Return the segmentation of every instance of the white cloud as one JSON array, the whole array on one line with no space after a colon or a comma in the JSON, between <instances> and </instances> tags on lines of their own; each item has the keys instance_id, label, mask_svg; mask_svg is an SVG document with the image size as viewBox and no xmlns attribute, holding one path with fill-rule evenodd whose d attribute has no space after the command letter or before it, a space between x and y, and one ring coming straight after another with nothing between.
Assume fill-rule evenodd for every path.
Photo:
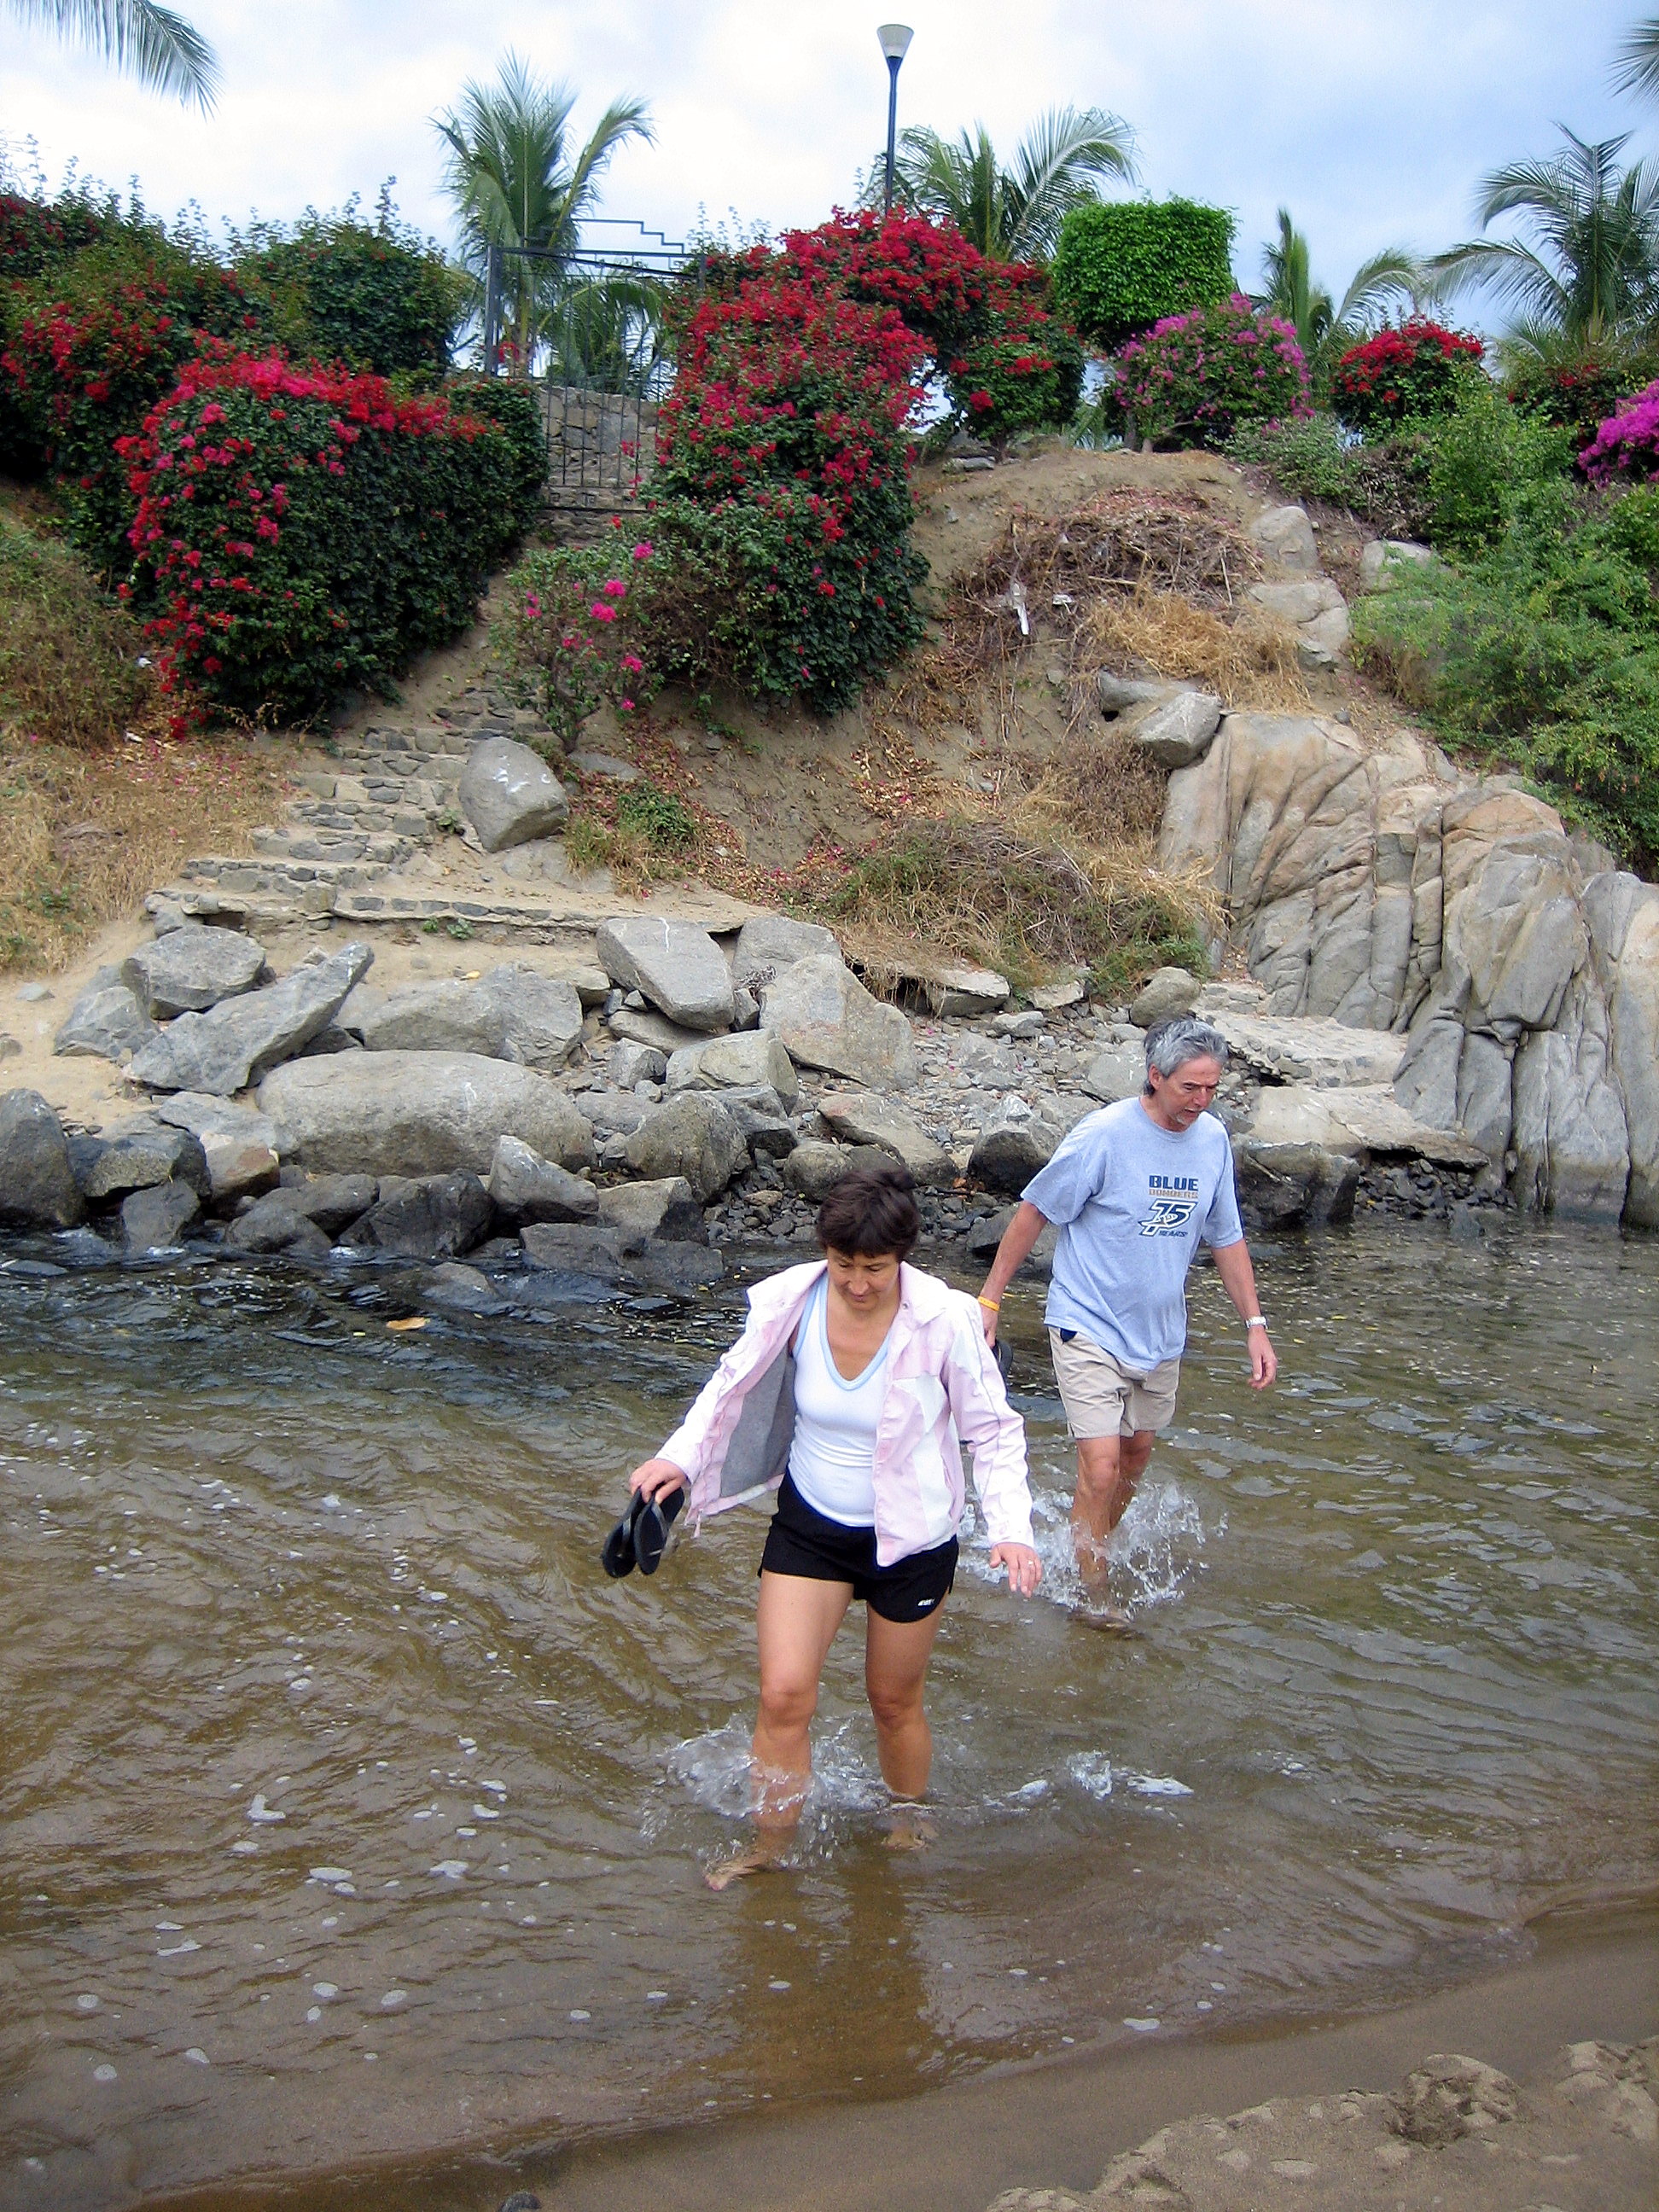
<instances>
[{"instance_id":1,"label":"white cloud","mask_svg":"<svg viewBox=\"0 0 1659 2212\"><path fill-rule=\"evenodd\" d=\"M508 46L581 88L580 129L618 92L641 93L652 102L658 144L624 149L611 169L606 208L683 235L699 204L776 224L811 222L852 194L854 172L876 155L884 132L885 77L873 27L888 9L853 9L829 0L613 0L606 9L508 3L489 12L437 0L394 9L375 0L289 0L279 9L235 0L185 0L185 9L220 52L226 89L213 118L182 112L0 15L0 131L15 149L33 135L54 179L69 159L112 183L138 178L149 204L166 213L195 198L212 217L285 216L359 192L368 204L387 174L408 218L447 235L439 143L428 121L471 75L488 78ZM1464 0L1163 0L1158 8L1095 9L1044 0L896 0L917 33L901 76L901 118L952 131L982 116L999 144L1010 144L1040 108L1063 100L1115 108L1137 127L1146 186L1224 202L1239 213L1238 273L1249 282L1281 200L1312 238L1318 271L1340 288L1360 257L1389 242L1435 247L1466 233L1474 179L1498 161L1551 146L1558 118L1591 136L1635 127L1639 143L1659 140L1659 117L1607 97L1607 65L1632 11L1627 1Z\"/></svg>"}]
</instances>

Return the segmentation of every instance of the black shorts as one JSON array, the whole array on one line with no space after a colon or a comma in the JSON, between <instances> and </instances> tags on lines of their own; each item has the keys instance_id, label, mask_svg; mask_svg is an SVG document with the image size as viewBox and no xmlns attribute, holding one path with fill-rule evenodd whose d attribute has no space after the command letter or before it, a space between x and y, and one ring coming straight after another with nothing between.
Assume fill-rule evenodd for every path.
<instances>
[{"instance_id":1,"label":"black shorts","mask_svg":"<svg viewBox=\"0 0 1659 2212\"><path fill-rule=\"evenodd\" d=\"M767 1536L760 1571L802 1578L851 1583L854 1601L863 1601L881 1617L899 1623L924 1619L936 1610L952 1588L959 1547L954 1536L940 1546L909 1555L884 1568L877 1565L875 1529L851 1527L818 1513L802 1496L787 1474L778 1492L776 1513Z\"/></svg>"}]
</instances>

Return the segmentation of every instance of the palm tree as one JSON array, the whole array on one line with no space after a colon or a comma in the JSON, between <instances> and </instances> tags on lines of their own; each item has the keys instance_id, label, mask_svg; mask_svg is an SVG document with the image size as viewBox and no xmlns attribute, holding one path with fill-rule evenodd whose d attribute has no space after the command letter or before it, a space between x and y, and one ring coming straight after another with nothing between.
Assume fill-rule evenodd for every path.
<instances>
[{"instance_id":1,"label":"palm tree","mask_svg":"<svg viewBox=\"0 0 1659 2212\"><path fill-rule=\"evenodd\" d=\"M930 128L911 128L902 133L895 164L895 199L914 211L951 224L990 259L1006 262L1047 261L1054 251L1063 218L1073 207L1097 198L1097 183L1106 177L1129 182L1136 178L1133 131L1122 119L1094 108L1079 111L1068 106L1045 112L1018 143L1012 170L1002 169L983 124L949 142ZM881 198L884 167L879 163L872 172L865 197L872 204Z\"/></svg>"},{"instance_id":2,"label":"palm tree","mask_svg":"<svg viewBox=\"0 0 1659 2212\"><path fill-rule=\"evenodd\" d=\"M510 51L501 64L499 86L466 84L458 110L434 119L450 150L444 184L457 208L462 235L462 260L483 284L492 247L531 248L550 258L538 261L509 255L502 270L504 319L526 368L546 335L549 303L558 289L559 261L576 250L580 222L597 199L599 180L616 149L633 137L653 143L654 133L643 100L613 100L585 143L571 155L567 132L577 95L569 86L538 78L523 59Z\"/></svg>"},{"instance_id":3,"label":"palm tree","mask_svg":"<svg viewBox=\"0 0 1659 2212\"><path fill-rule=\"evenodd\" d=\"M1455 284L1480 281L1516 308L1516 336L1548 332L1597 345L1651 325L1659 305L1659 179L1639 161L1621 170L1618 162L1629 135L1591 144L1565 131L1566 147L1551 159L1516 161L1490 173L1481 183L1474 211L1484 229L1505 213L1526 218L1534 239L1477 240L1453 247L1433 264Z\"/></svg>"},{"instance_id":4,"label":"palm tree","mask_svg":"<svg viewBox=\"0 0 1659 2212\"><path fill-rule=\"evenodd\" d=\"M152 0L3 0L10 13L27 23L37 24L88 46L149 88L176 96L207 113L213 108L219 79L218 64L210 46L185 19Z\"/></svg>"},{"instance_id":5,"label":"palm tree","mask_svg":"<svg viewBox=\"0 0 1659 2212\"><path fill-rule=\"evenodd\" d=\"M1384 248L1361 264L1338 304L1312 276L1310 242L1296 228L1288 209L1278 210L1278 237L1263 246L1264 292L1255 296L1256 306L1291 323L1317 389L1340 355L1366 335L1373 320L1392 300L1405 301L1415 313L1434 296L1442 283L1417 258L1403 248Z\"/></svg>"},{"instance_id":6,"label":"palm tree","mask_svg":"<svg viewBox=\"0 0 1659 2212\"><path fill-rule=\"evenodd\" d=\"M1659 18L1650 18L1632 25L1617 54L1612 79L1614 89L1645 98L1659 97Z\"/></svg>"}]
</instances>

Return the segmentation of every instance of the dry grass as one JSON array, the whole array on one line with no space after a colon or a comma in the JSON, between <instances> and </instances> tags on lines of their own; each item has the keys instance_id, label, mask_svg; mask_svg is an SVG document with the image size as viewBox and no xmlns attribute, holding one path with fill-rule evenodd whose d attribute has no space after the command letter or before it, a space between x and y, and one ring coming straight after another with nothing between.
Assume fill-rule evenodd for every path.
<instances>
[{"instance_id":1,"label":"dry grass","mask_svg":"<svg viewBox=\"0 0 1659 2212\"><path fill-rule=\"evenodd\" d=\"M1100 669L1197 681L1220 696L1230 709L1309 714L1314 711L1311 696L1297 666L1295 632L1281 622L1251 609L1230 624L1213 611L1176 594L1139 592L1125 600L1101 600L1090 611L1080 627L1073 667L1073 680L1090 683Z\"/></svg>"},{"instance_id":2,"label":"dry grass","mask_svg":"<svg viewBox=\"0 0 1659 2212\"><path fill-rule=\"evenodd\" d=\"M193 852L245 850L252 829L272 818L284 795L281 769L236 744L143 742L95 751L13 737L0 742L0 969L63 968L76 959L89 935L136 905Z\"/></svg>"},{"instance_id":3,"label":"dry grass","mask_svg":"<svg viewBox=\"0 0 1659 2212\"><path fill-rule=\"evenodd\" d=\"M90 573L71 550L40 529L22 526L0 509L0 728L56 744L93 746L123 739L126 728L160 731L164 720L153 672L140 664L144 643L137 623L98 587Z\"/></svg>"}]
</instances>

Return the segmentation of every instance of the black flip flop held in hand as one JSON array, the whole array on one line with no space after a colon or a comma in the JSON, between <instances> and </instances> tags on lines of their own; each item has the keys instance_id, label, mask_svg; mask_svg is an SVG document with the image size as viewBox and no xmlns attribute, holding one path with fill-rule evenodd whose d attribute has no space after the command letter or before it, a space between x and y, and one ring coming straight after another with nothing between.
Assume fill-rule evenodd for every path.
<instances>
[{"instance_id":1,"label":"black flip flop held in hand","mask_svg":"<svg viewBox=\"0 0 1659 2212\"><path fill-rule=\"evenodd\" d=\"M634 1553L641 1574L649 1577L655 1573L667 1545L670 1528L684 1503L685 1492L682 1487L646 1505L635 1520L633 1534Z\"/></svg>"},{"instance_id":2,"label":"black flip flop held in hand","mask_svg":"<svg viewBox=\"0 0 1659 2212\"><path fill-rule=\"evenodd\" d=\"M628 1504L620 1519L605 1540L600 1556L603 1568L608 1577L620 1579L633 1572L636 1563L635 1543L635 1526L646 1502L641 1492L631 1492Z\"/></svg>"}]
</instances>

